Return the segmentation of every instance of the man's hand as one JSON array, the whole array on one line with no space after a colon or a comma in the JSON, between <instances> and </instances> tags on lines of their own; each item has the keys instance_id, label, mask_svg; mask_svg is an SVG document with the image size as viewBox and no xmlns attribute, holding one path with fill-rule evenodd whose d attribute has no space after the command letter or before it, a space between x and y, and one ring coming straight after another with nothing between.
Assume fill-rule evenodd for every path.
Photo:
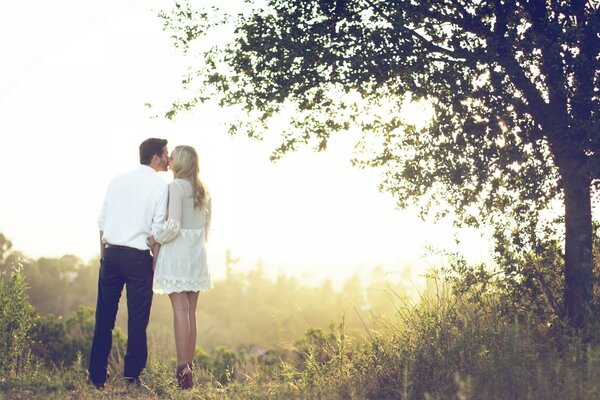
<instances>
[{"instance_id":1,"label":"man's hand","mask_svg":"<svg viewBox=\"0 0 600 400\"><path fill-rule=\"evenodd\" d=\"M99 232L100 244L100 258L101 260L104 256L104 251L105 245L102 239L103 235L103 231L101 231Z\"/></svg>"}]
</instances>

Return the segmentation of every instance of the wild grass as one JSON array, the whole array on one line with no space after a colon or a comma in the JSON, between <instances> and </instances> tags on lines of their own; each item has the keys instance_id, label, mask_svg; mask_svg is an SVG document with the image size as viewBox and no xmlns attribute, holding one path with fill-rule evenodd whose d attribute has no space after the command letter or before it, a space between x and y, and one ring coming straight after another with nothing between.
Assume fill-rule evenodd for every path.
<instances>
[{"instance_id":1,"label":"wild grass","mask_svg":"<svg viewBox=\"0 0 600 400\"><path fill-rule=\"evenodd\" d=\"M403 302L397 297L395 314L386 316L361 313L361 318L372 320L365 327L363 335L348 335L344 318L326 328L312 328L294 342L271 350L258 352L218 348L210 352L197 351L195 374L196 387L190 391L177 390L174 377L175 361L162 344L165 338L153 337L150 349L150 359L142 377L146 387L132 388L122 382L119 359L113 365L112 375L105 390L99 391L88 384L85 361L80 354L72 364L50 367L30 356L19 361L20 367L0 377L0 399L339 399L423 399L432 400L455 399L465 400L478 399L600 399L600 345L593 341L583 341L580 337L543 324L532 315L507 315L501 312L502 306L492 292L474 299L467 296L456 297L447 286L440 283L430 287L416 304Z\"/></svg>"}]
</instances>

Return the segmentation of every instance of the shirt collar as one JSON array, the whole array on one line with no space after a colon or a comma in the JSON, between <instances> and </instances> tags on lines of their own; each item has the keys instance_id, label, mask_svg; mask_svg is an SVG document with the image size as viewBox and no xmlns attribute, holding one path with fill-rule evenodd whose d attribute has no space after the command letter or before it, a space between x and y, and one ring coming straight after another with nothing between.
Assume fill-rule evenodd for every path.
<instances>
[{"instance_id":1,"label":"shirt collar","mask_svg":"<svg viewBox=\"0 0 600 400\"><path fill-rule=\"evenodd\" d=\"M147 165L141 164L140 165L138 169L138 170L143 171L155 173L157 172L151 167Z\"/></svg>"}]
</instances>

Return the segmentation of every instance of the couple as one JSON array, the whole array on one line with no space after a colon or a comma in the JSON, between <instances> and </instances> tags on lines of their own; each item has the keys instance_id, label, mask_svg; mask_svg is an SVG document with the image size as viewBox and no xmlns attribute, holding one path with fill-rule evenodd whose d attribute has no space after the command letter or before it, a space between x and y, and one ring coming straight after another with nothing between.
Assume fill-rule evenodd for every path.
<instances>
[{"instance_id":1,"label":"couple","mask_svg":"<svg viewBox=\"0 0 600 400\"><path fill-rule=\"evenodd\" d=\"M196 307L199 291L209 290L212 286L207 267L205 245L210 221L211 203L207 192L199 177L199 163L196 151L190 146L177 146L169 158L166 139L149 138L139 146L140 166L135 170L116 177L109 185L98 221L100 232L100 265L95 329L90 358L89 379L94 386L102 390L109 376L108 361L119 300L124 286L126 286L128 314L128 338L124 364L124 376L127 383L141 386L140 375L147 362L147 343L146 330L149 320L153 292L168 294L171 301L174 315L174 328L178 366L176 374L179 386L184 389L193 388L192 365L196 342ZM173 172L174 180L169 186L155 173L169 169Z\"/></svg>"}]
</instances>

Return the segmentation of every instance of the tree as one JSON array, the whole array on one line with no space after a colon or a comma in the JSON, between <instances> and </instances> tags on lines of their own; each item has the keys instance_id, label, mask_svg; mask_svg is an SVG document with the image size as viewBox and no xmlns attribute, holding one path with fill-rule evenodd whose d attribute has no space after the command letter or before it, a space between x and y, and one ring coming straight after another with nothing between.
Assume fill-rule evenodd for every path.
<instances>
[{"instance_id":1,"label":"tree","mask_svg":"<svg viewBox=\"0 0 600 400\"><path fill-rule=\"evenodd\" d=\"M599 5L596 1L556 0L450 0L428 1L399 0L269 0L245 13L219 20L234 25L233 40L202 51L198 64L182 82L194 95L174 104L167 117L209 99L216 99L221 106L234 107L246 113L230 127L233 133L243 128L249 136L261 138L274 118L288 117L289 124L282 133L282 144L273 152L273 160L305 143L323 151L332 133L361 128L359 165L385 166L383 188L394 193L400 207L418 203L425 214L442 215L453 209L457 223L475 226L484 223L495 226L499 236L510 236L513 244L536 253L545 226L544 213L558 201L564 208L564 318L577 329L592 321L592 195L600 177L599 66L600 39L596 28L600 25ZM171 13L161 13L166 29L170 31L177 47L189 52L216 24L210 10L197 10L178 2ZM426 103L434 116L423 126L408 122L401 112L407 101Z\"/></svg>"},{"instance_id":2,"label":"tree","mask_svg":"<svg viewBox=\"0 0 600 400\"><path fill-rule=\"evenodd\" d=\"M12 247L12 243L4 234L0 233L0 262L4 262L10 251Z\"/></svg>"}]
</instances>

